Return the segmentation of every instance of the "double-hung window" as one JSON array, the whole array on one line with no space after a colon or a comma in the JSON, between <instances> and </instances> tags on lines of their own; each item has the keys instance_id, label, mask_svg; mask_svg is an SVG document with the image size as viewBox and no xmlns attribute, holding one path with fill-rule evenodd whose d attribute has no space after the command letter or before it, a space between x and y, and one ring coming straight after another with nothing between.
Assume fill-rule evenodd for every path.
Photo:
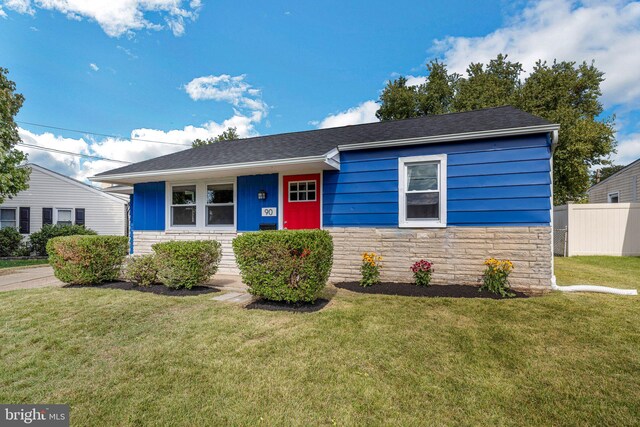
<instances>
[{"instance_id":1,"label":"double-hung window","mask_svg":"<svg viewBox=\"0 0 640 427\"><path fill-rule=\"evenodd\" d=\"M399 227L446 227L446 155L404 157L399 159Z\"/></svg>"},{"instance_id":2,"label":"double-hung window","mask_svg":"<svg viewBox=\"0 0 640 427\"><path fill-rule=\"evenodd\" d=\"M2 229L10 227L17 228L16 215L16 208L5 208L0 210L0 229Z\"/></svg>"},{"instance_id":3,"label":"double-hung window","mask_svg":"<svg viewBox=\"0 0 640 427\"><path fill-rule=\"evenodd\" d=\"M70 209L56 209L57 217L56 224L63 225L72 225L72 210Z\"/></svg>"},{"instance_id":4,"label":"double-hung window","mask_svg":"<svg viewBox=\"0 0 640 427\"><path fill-rule=\"evenodd\" d=\"M206 217L208 226L234 226L234 187L233 183L207 184Z\"/></svg>"},{"instance_id":5,"label":"double-hung window","mask_svg":"<svg viewBox=\"0 0 640 427\"><path fill-rule=\"evenodd\" d=\"M172 187L171 212L171 226L195 226L196 224L197 213L196 202L196 185L176 185Z\"/></svg>"}]
</instances>

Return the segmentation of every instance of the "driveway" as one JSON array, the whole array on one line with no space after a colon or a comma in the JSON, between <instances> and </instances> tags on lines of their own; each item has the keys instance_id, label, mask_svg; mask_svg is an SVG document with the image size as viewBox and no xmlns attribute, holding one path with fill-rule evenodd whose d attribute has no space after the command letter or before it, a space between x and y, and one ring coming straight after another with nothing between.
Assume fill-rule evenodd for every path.
<instances>
[{"instance_id":1,"label":"driveway","mask_svg":"<svg viewBox=\"0 0 640 427\"><path fill-rule=\"evenodd\" d=\"M64 284L54 277L53 270L49 265L32 267L22 268L0 269L0 291L6 291L22 289L30 289L51 286L61 286Z\"/></svg>"}]
</instances>

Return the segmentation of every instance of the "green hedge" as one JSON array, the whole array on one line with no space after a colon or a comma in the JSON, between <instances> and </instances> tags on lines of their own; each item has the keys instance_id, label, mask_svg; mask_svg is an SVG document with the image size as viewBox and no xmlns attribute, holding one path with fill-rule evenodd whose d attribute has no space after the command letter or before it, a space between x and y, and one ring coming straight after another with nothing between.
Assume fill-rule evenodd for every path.
<instances>
[{"instance_id":1,"label":"green hedge","mask_svg":"<svg viewBox=\"0 0 640 427\"><path fill-rule=\"evenodd\" d=\"M49 256L49 262L52 266L56 277L63 282L71 284L96 284L107 281L117 280L124 259L128 251L128 236L118 236L76 235L72 236L55 237L47 242L47 252Z\"/></svg>"},{"instance_id":2,"label":"green hedge","mask_svg":"<svg viewBox=\"0 0 640 427\"><path fill-rule=\"evenodd\" d=\"M217 272L222 252L220 243L212 240L197 240L193 241L171 241L154 244L152 247L156 254L156 264L158 268L158 280L165 285L172 288L190 288L204 283Z\"/></svg>"},{"instance_id":3,"label":"green hedge","mask_svg":"<svg viewBox=\"0 0 640 427\"><path fill-rule=\"evenodd\" d=\"M77 235L96 235L96 232L81 225L57 225L46 224L37 232L30 234L30 241L32 250L35 251L36 255L43 256L47 255L47 242L54 237Z\"/></svg>"},{"instance_id":4,"label":"green hedge","mask_svg":"<svg viewBox=\"0 0 640 427\"><path fill-rule=\"evenodd\" d=\"M333 243L329 233L321 230L281 230L247 233L239 236L233 240L233 248L243 281L247 284L252 294L272 301L301 302L314 302L321 290L325 287L332 267Z\"/></svg>"},{"instance_id":5,"label":"green hedge","mask_svg":"<svg viewBox=\"0 0 640 427\"><path fill-rule=\"evenodd\" d=\"M16 256L19 249L21 245L22 240L22 236L16 228L12 227L6 227L0 230L0 257Z\"/></svg>"}]
</instances>

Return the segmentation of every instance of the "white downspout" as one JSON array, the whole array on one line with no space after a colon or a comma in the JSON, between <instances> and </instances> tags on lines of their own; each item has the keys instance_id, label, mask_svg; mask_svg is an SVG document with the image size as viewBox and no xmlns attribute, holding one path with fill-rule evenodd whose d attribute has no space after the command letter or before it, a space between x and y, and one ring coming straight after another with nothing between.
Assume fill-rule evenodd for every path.
<instances>
[{"instance_id":1,"label":"white downspout","mask_svg":"<svg viewBox=\"0 0 640 427\"><path fill-rule=\"evenodd\" d=\"M551 263L552 273L551 284L552 290L564 292L591 292L612 294L621 295L638 295L637 290L633 289L622 289L602 286L586 285L558 286L556 282L556 278L554 272L554 250L553 207L553 194L551 197L551 250L552 254ZM558 141L558 131L554 130L552 133L552 142L551 147L552 153L551 160L551 185L553 191L553 153Z\"/></svg>"}]
</instances>

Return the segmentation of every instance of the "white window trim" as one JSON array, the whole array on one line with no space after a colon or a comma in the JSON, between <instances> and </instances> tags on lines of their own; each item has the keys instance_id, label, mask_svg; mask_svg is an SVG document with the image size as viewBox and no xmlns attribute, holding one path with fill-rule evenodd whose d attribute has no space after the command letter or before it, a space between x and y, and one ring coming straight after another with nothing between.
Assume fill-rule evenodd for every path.
<instances>
[{"instance_id":1,"label":"white window trim","mask_svg":"<svg viewBox=\"0 0 640 427\"><path fill-rule=\"evenodd\" d=\"M189 231L200 232L205 231L209 232L214 231L233 232L237 232L237 177L227 177L216 179L209 178L205 180L177 181L170 181L165 182L165 231ZM207 190L207 185L214 185L217 184L233 184L234 192L234 225L206 225L207 219L206 204ZM196 225L172 225L171 209L173 205L172 200L173 186L184 186L187 185L196 185L196 204L191 206L196 206ZM187 206L185 205L174 205L177 206Z\"/></svg>"},{"instance_id":2,"label":"white window trim","mask_svg":"<svg viewBox=\"0 0 640 427\"><path fill-rule=\"evenodd\" d=\"M400 228L444 228L447 224L447 154L441 154L439 155L429 155L423 156L401 157L398 160L398 195L399 209L398 224ZM407 165L415 163L423 163L425 162L439 162L439 220L407 220L406 217L405 193L406 189Z\"/></svg>"},{"instance_id":3,"label":"white window trim","mask_svg":"<svg viewBox=\"0 0 640 427\"><path fill-rule=\"evenodd\" d=\"M611 200L614 195L618 197L618 202L616 203L620 203L620 193L621 192L618 191L614 192L608 193L607 198L607 203L613 203Z\"/></svg>"},{"instance_id":4,"label":"white window trim","mask_svg":"<svg viewBox=\"0 0 640 427\"><path fill-rule=\"evenodd\" d=\"M19 225L18 208L16 207L3 207L0 209L5 210L13 210L14 212L14 220L15 226L13 227L19 230Z\"/></svg>"},{"instance_id":5,"label":"white window trim","mask_svg":"<svg viewBox=\"0 0 640 427\"><path fill-rule=\"evenodd\" d=\"M237 213L237 192L236 179L228 180L207 181L204 186L205 191L204 196L204 224L207 229L234 230L236 229ZM208 204L207 199L208 185L224 185L226 184L231 184L233 189L233 201L231 204L227 203L223 204ZM234 209L233 220L233 224L227 224L223 225L217 224L208 225L208 206L230 206L232 205Z\"/></svg>"},{"instance_id":6,"label":"white window trim","mask_svg":"<svg viewBox=\"0 0 640 427\"><path fill-rule=\"evenodd\" d=\"M288 185L287 192L287 198L289 203L308 202L318 202L318 190L319 182L314 179L309 180L290 181L286 184ZM315 199L299 200L291 200L290 196L291 194L290 185L293 183L306 183L308 186L308 183L314 183L317 189L313 190L315 194ZM309 190L308 189L304 191L308 195ZM298 193L299 195L299 191L295 191Z\"/></svg>"},{"instance_id":7,"label":"white window trim","mask_svg":"<svg viewBox=\"0 0 640 427\"><path fill-rule=\"evenodd\" d=\"M58 224L59 216L59 211L63 210L64 211L70 211L71 213L70 215L71 225L74 225L75 223L74 208L63 207L59 208L55 207L57 208L52 209L54 210L53 221L53 225L57 225Z\"/></svg>"},{"instance_id":8,"label":"white window trim","mask_svg":"<svg viewBox=\"0 0 640 427\"><path fill-rule=\"evenodd\" d=\"M171 183L169 187L168 198L169 205L168 206L168 216L167 220L171 228L178 229L192 228L197 227L198 223L198 214L199 210L198 205L198 196L200 193L197 183L193 182L188 182L184 183ZM196 209L196 223L193 225L177 225L173 224L173 207L189 207L193 205ZM196 203L192 205L190 204L173 204L173 187L180 187L183 186L195 186L195 201Z\"/></svg>"}]
</instances>

